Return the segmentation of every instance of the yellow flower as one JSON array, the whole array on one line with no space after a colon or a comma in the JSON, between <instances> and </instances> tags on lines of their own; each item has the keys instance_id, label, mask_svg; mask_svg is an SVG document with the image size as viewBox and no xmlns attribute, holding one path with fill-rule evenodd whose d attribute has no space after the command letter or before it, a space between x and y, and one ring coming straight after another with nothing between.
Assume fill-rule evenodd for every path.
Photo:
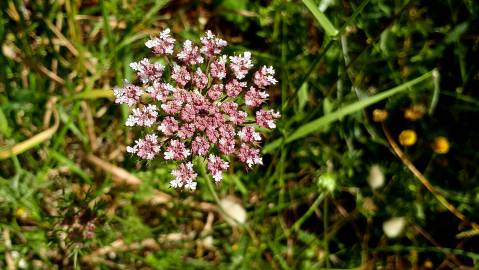
<instances>
[{"instance_id":1,"label":"yellow flower","mask_svg":"<svg viewBox=\"0 0 479 270\"><path fill-rule=\"evenodd\" d=\"M418 120L424 116L426 109L423 104L418 104L410 107L405 111L404 116L407 120L414 121Z\"/></svg>"},{"instance_id":2,"label":"yellow flower","mask_svg":"<svg viewBox=\"0 0 479 270\"><path fill-rule=\"evenodd\" d=\"M373 121L376 122L382 122L386 120L388 116L388 112L386 110L378 109L374 109L372 115L373 113Z\"/></svg>"},{"instance_id":3,"label":"yellow flower","mask_svg":"<svg viewBox=\"0 0 479 270\"><path fill-rule=\"evenodd\" d=\"M434 266L433 262L431 260L427 259L424 263L424 267L427 269L432 269Z\"/></svg>"},{"instance_id":4,"label":"yellow flower","mask_svg":"<svg viewBox=\"0 0 479 270\"><path fill-rule=\"evenodd\" d=\"M415 131L413 130L404 130L400 133L399 137L399 141L401 145L406 146L411 146L415 144L417 140L417 135Z\"/></svg>"},{"instance_id":5,"label":"yellow flower","mask_svg":"<svg viewBox=\"0 0 479 270\"><path fill-rule=\"evenodd\" d=\"M20 207L16 209L15 214L17 218L21 219L25 219L28 215L28 213L26 209L22 207Z\"/></svg>"},{"instance_id":6,"label":"yellow flower","mask_svg":"<svg viewBox=\"0 0 479 270\"><path fill-rule=\"evenodd\" d=\"M432 146L434 152L440 154L445 154L449 152L450 146L449 142L448 142L447 138L446 138L442 136L439 136L435 138L433 143Z\"/></svg>"}]
</instances>

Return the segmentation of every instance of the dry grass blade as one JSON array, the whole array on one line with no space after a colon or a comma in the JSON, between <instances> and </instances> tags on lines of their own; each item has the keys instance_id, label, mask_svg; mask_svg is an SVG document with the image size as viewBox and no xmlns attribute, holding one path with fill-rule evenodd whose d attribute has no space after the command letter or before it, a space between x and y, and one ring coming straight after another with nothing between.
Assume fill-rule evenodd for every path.
<instances>
[{"instance_id":1,"label":"dry grass blade","mask_svg":"<svg viewBox=\"0 0 479 270\"><path fill-rule=\"evenodd\" d=\"M154 190L154 194L153 195L150 199L149 202L151 205L155 205L164 204L172 200L172 197L169 195L165 193L158 190Z\"/></svg>"},{"instance_id":2,"label":"dry grass blade","mask_svg":"<svg viewBox=\"0 0 479 270\"><path fill-rule=\"evenodd\" d=\"M50 21L46 20L45 21L45 22L49 29L60 39L62 43L74 56L78 56L79 54L78 50L74 47L72 43L61 33L59 29L53 25Z\"/></svg>"},{"instance_id":3,"label":"dry grass blade","mask_svg":"<svg viewBox=\"0 0 479 270\"><path fill-rule=\"evenodd\" d=\"M14 260L10 252L10 250L12 247L9 230L6 227L3 231L3 233L4 247L6 248L5 253L5 260L7 265L7 269L10 270L14 270L16 269L15 265Z\"/></svg>"},{"instance_id":4,"label":"dry grass blade","mask_svg":"<svg viewBox=\"0 0 479 270\"><path fill-rule=\"evenodd\" d=\"M16 62L27 64L27 65L48 77L52 80L56 82L61 85L65 85L65 81L61 78L55 73L44 66L43 65L36 62L33 62L28 59L25 58L21 53L19 49L12 43L6 42L6 43L2 45L2 51L4 55L8 58L13 60Z\"/></svg>"},{"instance_id":5,"label":"dry grass blade","mask_svg":"<svg viewBox=\"0 0 479 270\"><path fill-rule=\"evenodd\" d=\"M414 165L403 151L399 147L392 137L387 128L383 124L383 130L385 134L387 140L393 150L403 163L416 177L436 198L442 205L459 219L472 227L475 231L479 231L479 224L469 221L468 218L453 205L447 201L447 199L437 191L427 179Z\"/></svg>"},{"instance_id":6,"label":"dry grass blade","mask_svg":"<svg viewBox=\"0 0 479 270\"><path fill-rule=\"evenodd\" d=\"M91 149L94 151L98 148L97 137L95 133L95 124L94 122L92 113L90 108L86 102L82 101L81 106L83 110L87 125L87 133L90 141Z\"/></svg>"},{"instance_id":7,"label":"dry grass blade","mask_svg":"<svg viewBox=\"0 0 479 270\"><path fill-rule=\"evenodd\" d=\"M53 126L41 132L26 140L14 145L15 146L7 147L6 149L0 150L0 160L6 159L11 157L16 156L44 142L50 139L54 135L58 128L59 124L59 117L58 112L54 109L52 109L53 114L54 118L54 122ZM50 110L47 110L47 115L50 114Z\"/></svg>"},{"instance_id":8,"label":"dry grass blade","mask_svg":"<svg viewBox=\"0 0 479 270\"><path fill-rule=\"evenodd\" d=\"M49 29L56 35L60 42L57 44L65 46L75 57L79 57L80 53L76 47L70 42L70 40L65 37L57 27L50 22L50 21L46 20L45 22ZM94 67L91 62L88 61L84 63L86 68L93 74L97 73ZM85 56L91 57L91 54L87 52L83 52Z\"/></svg>"},{"instance_id":9,"label":"dry grass blade","mask_svg":"<svg viewBox=\"0 0 479 270\"><path fill-rule=\"evenodd\" d=\"M94 165L105 171L110 173L114 176L113 179L116 183L117 184L125 184L129 186L137 186L141 184L141 180L127 171L97 157L92 154L87 155L87 160Z\"/></svg>"},{"instance_id":10,"label":"dry grass blade","mask_svg":"<svg viewBox=\"0 0 479 270\"><path fill-rule=\"evenodd\" d=\"M117 185L125 185L135 187L141 184L141 180L127 171L121 168L99 158L92 154L87 156L87 160L94 165L107 172L113 174L113 179ZM168 202L172 200L172 197L168 194L158 190L155 190L153 196L149 200L150 203L154 205L163 204Z\"/></svg>"},{"instance_id":11,"label":"dry grass blade","mask_svg":"<svg viewBox=\"0 0 479 270\"><path fill-rule=\"evenodd\" d=\"M56 82L62 85L66 84L64 83L66 82L52 71L48 69L44 66L39 64L39 65L32 63L30 63L31 66L36 69L40 72L47 76ZM27 63L29 62L27 61L26 61Z\"/></svg>"},{"instance_id":12,"label":"dry grass blade","mask_svg":"<svg viewBox=\"0 0 479 270\"><path fill-rule=\"evenodd\" d=\"M94 264L104 261L102 257L112 252L123 252L136 250L143 249L155 250L159 249L159 245L157 243L154 239L149 238L144 240L140 242L128 244L124 240L120 239L114 241L108 246L103 247L96 250L89 255L83 257L82 259L85 263Z\"/></svg>"}]
</instances>

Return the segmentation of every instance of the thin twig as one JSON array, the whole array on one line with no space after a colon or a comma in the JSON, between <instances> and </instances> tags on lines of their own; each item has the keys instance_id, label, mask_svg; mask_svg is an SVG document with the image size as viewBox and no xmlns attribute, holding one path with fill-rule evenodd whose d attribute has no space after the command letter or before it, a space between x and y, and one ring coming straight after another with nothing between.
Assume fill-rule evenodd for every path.
<instances>
[{"instance_id":1,"label":"thin twig","mask_svg":"<svg viewBox=\"0 0 479 270\"><path fill-rule=\"evenodd\" d=\"M59 116L57 111L53 107L54 102L55 104L56 98L52 98L47 104L47 112L45 116L44 120L49 121L52 113L54 117L54 121L53 125L49 128L29 138L10 147L6 147L6 148L0 151L0 160L9 158L14 157L44 142L49 140L56 132L59 126Z\"/></svg>"},{"instance_id":2,"label":"thin twig","mask_svg":"<svg viewBox=\"0 0 479 270\"><path fill-rule=\"evenodd\" d=\"M91 154L87 156L86 160L101 169L110 173L114 176L113 179L117 184L125 184L128 186L138 186L141 184L141 180L124 169L116 166L95 156Z\"/></svg>"},{"instance_id":3,"label":"thin twig","mask_svg":"<svg viewBox=\"0 0 479 270\"><path fill-rule=\"evenodd\" d=\"M301 226L314 212L319 206L320 204L323 200L325 196L325 193L323 192L319 194L313 203L303 216L302 216L295 222L291 228L291 232L297 231Z\"/></svg>"},{"instance_id":4,"label":"thin twig","mask_svg":"<svg viewBox=\"0 0 479 270\"><path fill-rule=\"evenodd\" d=\"M16 268L13 257L10 251L11 251L12 245L8 228L5 228L3 231L3 237L5 249L5 258L8 270L15 270Z\"/></svg>"},{"instance_id":5,"label":"thin twig","mask_svg":"<svg viewBox=\"0 0 479 270\"><path fill-rule=\"evenodd\" d=\"M399 147L392 137L390 133L383 123L383 130L385 134L387 140L391 147L395 153L403 163L416 177L434 196L442 205L459 219L472 227L474 230L479 231L479 225L475 223L468 220L468 218L453 205L447 201L447 199L437 191L434 187L427 179L414 165L403 151Z\"/></svg>"},{"instance_id":6,"label":"thin twig","mask_svg":"<svg viewBox=\"0 0 479 270\"><path fill-rule=\"evenodd\" d=\"M451 254L444 250L442 246L434 239L432 237L428 232L423 230L420 226L419 226L415 224L414 223L413 228L427 240L435 246L441 250L443 250L444 255L446 256L445 263L447 263L448 267L452 267L451 264L451 260L455 265L455 267L460 266L461 264L455 256L454 254Z\"/></svg>"},{"instance_id":7,"label":"thin twig","mask_svg":"<svg viewBox=\"0 0 479 270\"><path fill-rule=\"evenodd\" d=\"M83 101L82 100L81 105L81 106L83 110L87 125L87 132L90 142L90 144L92 151L96 151L98 148L97 137L95 133L95 125L90 107L89 107L87 102Z\"/></svg>"}]
</instances>

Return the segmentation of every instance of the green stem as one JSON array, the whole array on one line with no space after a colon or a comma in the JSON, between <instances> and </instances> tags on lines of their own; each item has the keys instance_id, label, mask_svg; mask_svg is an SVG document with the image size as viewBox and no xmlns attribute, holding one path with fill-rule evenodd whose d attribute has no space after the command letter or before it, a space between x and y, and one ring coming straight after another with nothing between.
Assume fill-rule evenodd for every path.
<instances>
[{"instance_id":1,"label":"green stem","mask_svg":"<svg viewBox=\"0 0 479 270\"><path fill-rule=\"evenodd\" d=\"M328 207L329 207L327 198L326 197L323 206L323 222L324 242L324 249L325 253L326 267L328 268L330 267L329 254L329 243L327 235L328 225Z\"/></svg>"},{"instance_id":2,"label":"green stem","mask_svg":"<svg viewBox=\"0 0 479 270\"><path fill-rule=\"evenodd\" d=\"M371 249L371 253L389 253L408 252L412 251L417 252L424 252L447 253L466 257L470 258L474 260L479 260L479 254L477 253L467 251L459 249L450 248L442 247L427 247L407 246L403 246L396 245L392 246L382 247Z\"/></svg>"},{"instance_id":3,"label":"green stem","mask_svg":"<svg viewBox=\"0 0 479 270\"><path fill-rule=\"evenodd\" d=\"M321 26L325 31L328 36L336 36L339 32L333 25L327 17L322 13L314 2L313 0L302 0L305 5L310 11L314 16Z\"/></svg>"},{"instance_id":4,"label":"green stem","mask_svg":"<svg viewBox=\"0 0 479 270\"><path fill-rule=\"evenodd\" d=\"M425 81L431 78L433 73L434 72L430 71L417 78L409 81L391 89L382 92L370 97L366 98L345 106L335 111L325 115L317 119L303 125L299 127L285 139L278 139L270 143L263 148L263 153L268 153L284 144L287 144L304 137L319 130L323 127L331 123L339 120L348 115L361 110L376 103L394 95L410 89L412 86Z\"/></svg>"},{"instance_id":5,"label":"green stem","mask_svg":"<svg viewBox=\"0 0 479 270\"><path fill-rule=\"evenodd\" d=\"M313 203L303 216L294 223L291 229L291 232L296 231L299 229L300 229L300 227L314 212L319 206L320 202L321 203L325 196L325 193L320 193L322 194L319 194L315 201Z\"/></svg>"}]
</instances>

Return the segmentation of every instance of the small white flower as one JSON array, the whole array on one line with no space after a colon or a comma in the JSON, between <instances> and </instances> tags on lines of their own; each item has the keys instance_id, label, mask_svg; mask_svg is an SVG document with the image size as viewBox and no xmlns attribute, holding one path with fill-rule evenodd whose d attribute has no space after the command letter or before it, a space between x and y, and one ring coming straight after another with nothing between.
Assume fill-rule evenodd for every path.
<instances>
[{"instance_id":1,"label":"small white flower","mask_svg":"<svg viewBox=\"0 0 479 270\"><path fill-rule=\"evenodd\" d=\"M220 201L220 205L222 209L223 209L225 213L223 216L226 221L232 226L235 226L240 225L245 223L247 218L247 214L244 208L234 200L230 198L225 198Z\"/></svg>"},{"instance_id":2,"label":"small white flower","mask_svg":"<svg viewBox=\"0 0 479 270\"><path fill-rule=\"evenodd\" d=\"M399 236L401 234L405 227L406 223L406 221L404 217L393 217L383 223L383 230L387 237L391 238L395 238Z\"/></svg>"},{"instance_id":3,"label":"small white flower","mask_svg":"<svg viewBox=\"0 0 479 270\"><path fill-rule=\"evenodd\" d=\"M380 188L384 185L385 179L384 172L383 174L381 167L378 165L376 164L371 166L368 178L368 182L370 186L373 190L376 189Z\"/></svg>"}]
</instances>

